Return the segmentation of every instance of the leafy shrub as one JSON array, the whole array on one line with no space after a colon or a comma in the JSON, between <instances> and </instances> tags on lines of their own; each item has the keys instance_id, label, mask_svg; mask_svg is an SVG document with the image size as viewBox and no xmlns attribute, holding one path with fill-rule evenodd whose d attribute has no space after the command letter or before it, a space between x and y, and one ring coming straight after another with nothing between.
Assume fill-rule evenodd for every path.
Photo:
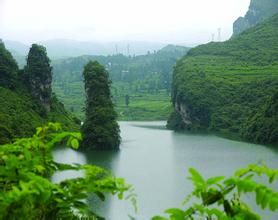
<instances>
[{"instance_id":1,"label":"leafy shrub","mask_svg":"<svg viewBox=\"0 0 278 220\"><path fill-rule=\"evenodd\" d=\"M0 146L0 219L75 219L79 218L94 219L99 219L98 215L90 210L85 200L86 200L88 193L95 193L100 199L104 200L106 192L115 195L122 200L123 194L130 189L130 186L125 184L124 179L114 177L106 171L99 167L88 165L71 165L54 162L52 158L51 151L54 147L63 143L75 149L79 148L79 141L82 139L80 133L68 132L61 132L61 126L56 123L50 123L44 127L39 127L33 137L19 139L13 143ZM72 179L67 179L59 183L54 183L49 180L50 176L55 172L66 170L83 170L86 176ZM134 193L128 196L135 203Z\"/></svg>"},{"instance_id":2,"label":"leafy shrub","mask_svg":"<svg viewBox=\"0 0 278 220\"><path fill-rule=\"evenodd\" d=\"M263 209L267 208L275 212L278 208L278 192L274 191L269 185L258 182L256 178L260 177L262 180L265 175L268 179L269 184L273 184L278 178L278 170L271 169L264 165L258 165L252 164L246 168L237 170L234 175L228 178L221 176L212 177L206 180L194 168L190 168L189 171L191 175L189 178L192 182L194 186L194 189L191 194L187 196L183 204L183 205L188 204L189 200L194 200L193 204L183 210L176 208L168 209L164 212L169 215L171 220L200 219L209 219L232 220L230 219L247 220L251 219L254 220L260 219L260 216L255 213L251 209L243 200L242 196L248 193L253 193L256 197L256 203ZM161 216L156 216L151 219L154 220L166 220L169 219Z\"/></svg>"}]
</instances>

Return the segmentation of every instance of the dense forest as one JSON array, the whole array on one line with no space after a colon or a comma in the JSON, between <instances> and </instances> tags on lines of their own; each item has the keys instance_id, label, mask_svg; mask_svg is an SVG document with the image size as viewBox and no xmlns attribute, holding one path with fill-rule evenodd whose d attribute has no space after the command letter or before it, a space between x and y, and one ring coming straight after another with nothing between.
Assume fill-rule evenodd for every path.
<instances>
[{"instance_id":1,"label":"dense forest","mask_svg":"<svg viewBox=\"0 0 278 220\"><path fill-rule=\"evenodd\" d=\"M113 101L115 105L120 120L159 120L166 119L171 111L170 98L170 94L172 74L172 70L177 60L185 55L189 48L178 46L168 45L160 50L146 55L134 56L125 56L121 54L109 56L84 56L53 61L53 65L54 79L53 88L58 97L62 100L66 108L82 119L84 118L84 112L82 112L84 105L85 98L83 86L83 81L82 70L84 65L90 60L96 60L106 67L109 73L109 76L113 83L112 88ZM129 102L127 106L126 97L128 95Z\"/></svg>"},{"instance_id":2,"label":"dense forest","mask_svg":"<svg viewBox=\"0 0 278 220\"><path fill-rule=\"evenodd\" d=\"M31 48L27 58L27 64L22 71L18 68L17 64L9 51L7 51L2 41L0 44L0 125L0 143L5 143L9 142L15 138L22 137L32 134L35 130L35 128L50 121L56 121L62 123L63 127L70 130L74 130L78 129L80 123L78 119L66 111L62 103L58 101L55 94L51 92L52 72L50 65L50 61L47 56L45 48L34 44Z\"/></svg>"},{"instance_id":3,"label":"dense forest","mask_svg":"<svg viewBox=\"0 0 278 220\"><path fill-rule=\"evenodd\" d=\"M189 51L187 56L179 60L175 68L173 79L172 101L175 107L175 113L172 114L168 122L168 127L175 129L207 129L211 131L226 133L235 133L250 141L261 143L277 144L278 140L278 115L277 102L278 80L278 16L277 14L268 20L223 43L218 43L212 42L208 44L196 47Z\"/></svg>"}]
</instances>

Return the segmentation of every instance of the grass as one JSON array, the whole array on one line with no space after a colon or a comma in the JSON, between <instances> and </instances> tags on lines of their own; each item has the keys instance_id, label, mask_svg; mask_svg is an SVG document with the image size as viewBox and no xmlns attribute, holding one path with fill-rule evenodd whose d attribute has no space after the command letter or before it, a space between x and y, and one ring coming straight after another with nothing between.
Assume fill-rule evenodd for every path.
<instances>
[{"instance_id":1,"label":"grass","mask_svg":"<svg viewBox=\"0 0 278 220\"><path fill-rule=\"evenodd\" d=\"M113 90L112 88L113 100L116 111L118 114L118 120L123 121L132 121L130 120L141 121L166 120L172 110L172 105L170 101L171 98L169 93L165 90L161 90L154 92L150 93L146 91L136 92L128 90L125 85L123 92L116 94L118 95L113 94ZM68 87L71 89L63 89L60 85L56 84L53 85L54 90L58 97L64 104L66 109L71 112L77 117L82 120L84 120L84 115L85 97L84 92L80 96L80 91L84 91L83 87L83 82L72 82ZM125 94L129 94L129 104L130 105L126 106L125 101Z\"/></svg>"},{"instance_id":2,"label":"grass","mask_svg":"<svg viewBox=\"0 0 278 220\"><path fill-rule=\"evenodd\" d=\"M137 121L163 120L167 119L172 109L172 106L170 101L170 97L165 91L161 91L156 94L144 94L130 96L130 102L128 106L125 105L125 97L118 97L115 106L118 114L119 120L126 121L136 120Z\"/></svg>"}]
</instances>

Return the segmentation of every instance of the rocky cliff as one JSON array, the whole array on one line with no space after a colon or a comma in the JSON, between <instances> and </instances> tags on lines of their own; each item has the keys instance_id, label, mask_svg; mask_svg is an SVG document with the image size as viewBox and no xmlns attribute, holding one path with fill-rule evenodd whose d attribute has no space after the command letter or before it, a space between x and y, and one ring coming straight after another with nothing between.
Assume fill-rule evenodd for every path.
<instances>
[{"instance_id":1,"label":"rocky cliff","mask_svg":"<svg viewBox=\"0 0 278 220\"><path fill-rule=\"evenodd\" d=\"M43 47L36 44L33 44L29 52L27 59L27 64L24 69L27 82L28 82L26 86L28 87L30 92L35 99L45 108L48 113L50 110L52 90L51 84L52 82L52 68L50 65L50 61L48 57L47 58L46 48Z\"/></svg>"},{"instance_id":2,"label":"rocky cliff","mask_svg":"<svg viewBox=\"0 0 278 220\"><path fill-rule=\"evenodd\" d=\"M234 36L239 34L245 30L254 26L260 22L268 18L277 13L278 13L278 0L251 0L250 4L249 9L244 17L240 17L234 22L233 27L233 32Z\"/></svg>"}]
</instances>

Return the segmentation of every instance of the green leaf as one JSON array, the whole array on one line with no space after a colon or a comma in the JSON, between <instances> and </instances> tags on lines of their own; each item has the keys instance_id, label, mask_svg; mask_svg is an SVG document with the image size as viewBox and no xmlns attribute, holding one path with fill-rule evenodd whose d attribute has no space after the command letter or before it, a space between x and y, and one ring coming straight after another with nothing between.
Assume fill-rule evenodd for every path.
<instances>
[{"instance_id":1,"label":"green leaf","mask_svg":"<svg viewBox=\"0 0 278 220\"><path fill-rule=\"evenodd\" d=\"M222 176L216 176L218 177L213 177L209 178L206 182L208 186L213 185L221 181L226 177Z\"/></svg>"},{"instance_id":2,"label":"green leaf","mask_svg":"<svg viewBox=\"0 0 278 220\"><path fill-rule=\"evenodd\" d=\"M153 216L151 220L167 220L169 219L161 216L154 216L154 218Z\"/></svg>"},{"instance_id":3,"label":"green leaf","mask_svg":"<svg viewBox=\"0 0 278 220\"><path fill-rule=\"evenodd\" d=\"M270 197L269 206L269 207L271 211L274 211L278 209L278 195L277 192L275 197L274 195L271 199Z\"/></svg>"},{"instance_id":4,"label":"green leaf","mask_svg":"<svg viewBox=\"0 0 278 220\"><path fill-rule=\"evenodd\" d=\"M270 176L269 179L269 183L273 183L273 181L274 181L276 177L276 173L273 172Z\"/></svg>"},{"instance_id":5,"label":"green leaf","mask_svg":"<svg viewBox=\"0 0 278 220\"><path fill-rule=\"evenodd\" d=\"M265 187L263 186L259 187L256 189L256 201L257 205L261 205L263 197L264 197L265 189Z\"/></svg>"},{"instance_id":6,"label":"green leaf","mask_svg":"<svg viewBox=\"0 0 278 220\"><path fill-rule=\"evenodd\" d=\"M203 178L199 173L198 171L193 168L189 168L189 171L191 175L191 178L190 179L194 182L192 183L196 186L194 187L201 188L205 189L206 187L206 182Z\"/></svg>"},{"instance_id":7,"label":"green leaf","mask_svg":"<svg viewBox=\"0 0 278 220\"><path fill-rule=\"evenodd\" d=\"M265 209L268 203L269 203L269 199L271 196L271 191L266 189L266 190L263 197L261 201L261 205L262 209Z\"/></svg>"},{"instance_id":8,"label":"green leaf","mask_svg":"<svg viewBox=\"0 0 278 220\"><path fill-rule=\"evenodd\" d=\"M95 192L95 193L98 197L99 198L103 201L105 200L105 196L102 192L98 191Z\"/></svg>"},{"instance_id":9,"label":"green leaf","mask_svg":"<svg viewBox=\"0 0 278 220\"><path fill-rule=\"evenodd\" d=\"M72 139L71 142L71 147L74 149L78 149L79 147L79 143L77 139Z\"/></svg>"},{"instance_id":10,"label":"green leaf","mask_svg":"<svg viewBox=\"0 0 278 220\"><path fill-rule=\"evenodd\" d=\"M172 209L168 209L164 212L171 215L170 216L170 217L175 219L176 220L184 220L185 214L185 212L183 210L175 208L170 208Z\"/></svg>"}]
</instances>

